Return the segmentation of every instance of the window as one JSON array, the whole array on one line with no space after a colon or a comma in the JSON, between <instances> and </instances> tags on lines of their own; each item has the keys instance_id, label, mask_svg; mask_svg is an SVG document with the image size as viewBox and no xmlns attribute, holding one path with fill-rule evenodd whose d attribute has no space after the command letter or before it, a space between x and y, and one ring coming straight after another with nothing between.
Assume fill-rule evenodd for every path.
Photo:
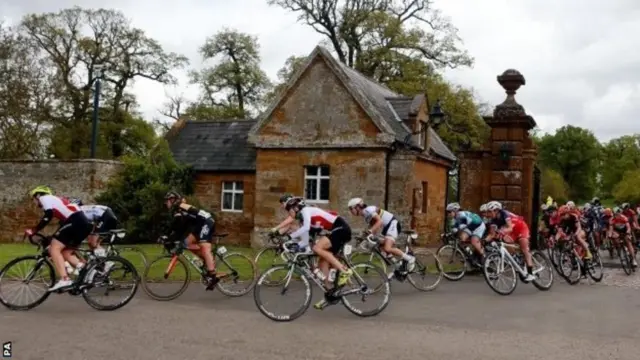
<instances>
[{"instance_id":1,"label":"window","mask_svg":"<svg viewBox=\"0 0 640 360\"><path fill-rule=\"evenodd\" d=\"M422 182L422 207L421 212L422 214L426 214L427 213L428 203L428 182Z\"/></svg>"},{"instance_id":2,"label":"window","mask_svg":"<svg viewBox=\"0 0 640 360\"><path fill-rule=\"evenodd\" d=\"M222 201L221 199L222 207L221 205L222 211L237 212L242 212L243 210L244 191L243 190L243 182L237 181L231 182L223 182L222 187Z\"/></svg>"},{"instance_id":3,"label":"window","mask_svg":"<svg viewBox=\"0 0 640 360\"><path fill-rule=\"evenodd\" d=\"M305 197L308 201L325 203L329 201L329 189L330 175L328 166L307 166L305 169Z\"/></svg>"}]
</instances>

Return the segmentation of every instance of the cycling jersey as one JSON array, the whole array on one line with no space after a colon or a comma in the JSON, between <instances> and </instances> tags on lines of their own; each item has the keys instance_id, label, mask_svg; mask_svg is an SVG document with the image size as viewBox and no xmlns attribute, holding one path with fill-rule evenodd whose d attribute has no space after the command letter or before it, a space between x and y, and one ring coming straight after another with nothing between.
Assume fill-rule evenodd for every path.
<instances>
[{"instance_id":1,"label":"cycling jersey","mask_svg":"<svg viewBox=\"0 0 640 360\"><path fill-rule=\"evenodd\" d=\"M109 208L109 207L101 205L84 205L79 208L85 213L85 214L90 221L98 221Z\"/></svg>"},{"instance_id":2,"label":"cycling jersey","mask_svg":"<svg viewBox=\"0 0 640 360\"><path fill-rule=\"evenodd\" d=\"M383 209L379 208L375 206L368 206L362 211L365 221L369 226L373 226L373 218L376 214L381 219L382 223L382 227L381 234L386 237L397 239L398 235L401 231L401 227L397 220L393 214Z\"/></svg>"},{"instance_id":3,"label":"cycling jersey","mask_svg":"<svg viewBox=\"0 0 640 360\"><path fill-rule=\"evenodd\" d=\"M634 210L629 208L629 209L624 210L622 214L627 218L630 223L635 223L637 218L636 212Z\"/></svg>"},{"instance_id":4,"label":"cycling jersey","mask_svg":"<svg viewBox=\"0 0 640 360\"><path fill-rule=\"evenodd\" d=\"M88 236L91 230L91 225L83 212L79 211L77 206L70 204L67 199L51 195L43 195L38 198L39 206L43 209L44 214L41 220L35 228L35 232L42 230L54 217L60 220L61 225L53 236L57 240L68 246L77 246Z\"/></svg>"},{"instance_id":5,"label":"cycling jersey","mask_svg":"<svg viewBox=\"0 0 640 360\"><path fill-rule=\"evenodd\" d=\"M62 221L66 220L69 216L78 210L76 205L72 204L65 198L59 197L52 195L43 195L39 197L39 206L46 212L50 210L52 216Z\"/></svg>"},{"instance_id":6,"label":"cycling jersey","mask_svg":"<svg viewBox=\"0 0 640 360\"><path fill-rule=\"evenodd\" d=\"M530 235L528 226L522 217L506 210L500 210L495 219L494 217L493 224L495 225L500 229L506 227L508 219L512 223L512 227L510 236L513 240L517 240L521 238L529 238Z\"/></svg>"},{"instance_id":7,"label":"cycling jersey","mask_svg":"<svg viewBox=\"0 0 640 360\"><path fill-rule=\"evenodd\" d=\"M560 221L560 226L565 233L570 234L571 234L577 231L578 227L579 216L574 213L568 213L567 216L563 216Z\"/></svg>"},{"instance_id":8,"label":"cycling jersey","mask_svg":"<svg viewBox=\"0 0 640 360\"><path fill-rule=\"evenodd\" d=\"M189 234L194 235L198 241L203 242L210 241L213 235L215 222L209 212L197 208L187 204L183 203L173 208L173 222L171 226L171 232L168 239L177 240L180 236L185 237Z\"/></svg>"},{"instance_id":9,"label":"cycling jersey","mask_svg":"<svg viewBox=\"0 0 640 360\"><path fill-rule=\"evenodd\" d=\"M482 218L478 215L474 213L467 211L458 211L454 218L454 222L453 226L461 230L465 228L469 228L470 230L474 230L483 224Z\"/></svg>"},{"instance_id":10,"label":"cycling jersey","mask_svg":"<svg viewBox=\"0 0 640 360\"><path fill-rule=\"evenodd\" d=\"M344 245L351 240L351 229L342 217L332 214L318 207L306 206L299 211L299 214L302 219L302 223L299 229L290 234L291 238L300 238L301 240L299 244L302 249L309 245L309 234L312 229L317 229L331 231L329 238L331 245L331 251L336 255Z\"/></svg>"},{"instance_id":11,"label":"cycling jersey","mask_svg":"<svg viewBox=\"0 0 640 360\"><path fill-rule=\"evenodd\" d=\"M626 232L629 222L626 216L620 214L618 215L614 215L609 221L609 223L616 231L621 232Z\"/></svg>"}]
</instances>

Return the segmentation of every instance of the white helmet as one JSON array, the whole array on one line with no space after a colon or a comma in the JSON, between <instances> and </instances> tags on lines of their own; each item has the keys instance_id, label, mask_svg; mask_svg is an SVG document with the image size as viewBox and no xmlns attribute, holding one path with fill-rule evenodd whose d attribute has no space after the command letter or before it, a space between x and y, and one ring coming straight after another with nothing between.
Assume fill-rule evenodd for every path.
<instances>
[{"instance_id":1,"label":"white helmet","mask_svg":"<svg viewBox=\"0 0 640 360\"><path fill-rule=\"evenodd\" d=\"M447 205L446 210L447 212L454 211L458 211L460 210L460 206L459 204L454 202Z\"/></svg>"},{"instance_id":2,"label":"white helmet","mask_svg":"<svg viewBox=\"0 0 640 360\"><path fill-rule=\"evenodd\" d=\"M348 204L348 208L350 209L357 205L360 205L364 203L364 202L362 198L353 198L349 200Z\"/></svg>"},{"instance_id":3,"label":"white helmet","mask_svg":"<svg viewBox=\"0 0 640 360\"><path fill-rule=\"evenodd\" d=\"M502 204L496 201L491 201L485 205L487 205L487 210L489 211L502 210Z\"/></svg>"},{"instance_id":4,"label":"white helmet","mask_svg":"<svg viewBox=\"0 0 640 360\"><path fill-rule=\"evenodd\" d=\"M567 207L571 209L574 209L575 207L575 203L572 201L568 201L566 204Z\"/></svg>"},{"instance_id":5,"label":"white helmet","mask_svg":"<svg viewBox=\"0 0 640 360\"><path fill-rule=\"evenodd\" d=\"M479 209L481 211L479 212L483 212L487 211L487 204L482 204Z\"/></svg>"}]
</instances>

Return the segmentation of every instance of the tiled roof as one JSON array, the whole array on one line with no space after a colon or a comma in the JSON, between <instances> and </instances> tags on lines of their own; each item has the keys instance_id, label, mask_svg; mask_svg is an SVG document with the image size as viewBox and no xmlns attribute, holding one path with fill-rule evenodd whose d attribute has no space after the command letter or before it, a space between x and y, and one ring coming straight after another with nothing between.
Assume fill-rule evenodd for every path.
<instances>
[{"instance_id":1,"label":"tiled roof","mask_svg":"<svg viewBox=\"0 0 640 360\"><path fill-rule=\"evenodd\" d=\"M170 138L169 144L175 159L180 162L192 165L196 171L248 171L255 170L256 154L255 148L246 141L250 129L256 122L252 120L231 120L229 121L187 121L182 129L174 136Z\"/></svg>"}]
</instances>

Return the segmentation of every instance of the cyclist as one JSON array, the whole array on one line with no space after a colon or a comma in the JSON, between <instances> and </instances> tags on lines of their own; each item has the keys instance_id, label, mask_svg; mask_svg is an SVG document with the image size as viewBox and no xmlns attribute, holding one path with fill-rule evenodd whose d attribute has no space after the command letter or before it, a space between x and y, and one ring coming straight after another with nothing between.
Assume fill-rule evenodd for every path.
<instances>
[{"instance_id":1,"label":"cyclist","mask_svg":"<svg viewBox=\"0 0 640 360\"><path fill-rule=\"evenodd\" d=\"M90 233L92 228L91 224L83 212L71 209L67 206L68 202L59 197L55 196L50 188L46 186L39 186L31 190L30 194L37 205L44 211L44 215L34 229L25 230L25 233L29 236L42 230L54 217L60 220L60 226L53 236L49 249L49 254L54 264L56 271L60 278L48 291L59 290L70 286L74 283L69 277L65 267L65 260L77 269L81 269L85 265L74 254L72 248L77 247Z\"/></svg>"},{"instance_id":2,"label":"cyclist","mask_svg":"<svg viewBox=\"0 0 640 360\"><path fill-rule=\"evenodd\" d=\"M118 227L119 223L117 218L113 211L109 207L102 205L84 205L80 199L74 199L70 201L79 206L80 210L84 212L87 217L94 225L92 233L88 236L87 241L89 246L93 251L96 256L102 257L106 256L106 252L100 243L100 239L98 234L105 233ZM113 263L108 261L105 265L105 272L108 272Z\"/></svg>"},{"instance_id":3,"label":"cyclist","mask_svg":"<svg viewBox=\"0 0 640 360\"><path fill-rule=\"evenodd\" d=\"M293 239L301 239L302 247L308 246L309 238L309 234L313 226L331 232L328 236L321 233L316 238L313 246L313 250L319 257L318 266L322 271L325 278L328 278L329 269L329 265L339 271L337 278L337 287L344 286L353 274L352 270L344 266L335 256L343 247L347 243L351 240L351 229L345 220L341 217L330 213L317 207L307 206L304 199L294 197L287 201L285 208L289 213L291 217L301 220L301 227L289 235ZM323 299L313 306L317 309L322 309L327 303L326 299Z\"/></svg>"},{"instance_id":4,"label":"cyclist","mask_svg":"<svg viewBox=\"0 0 640 360\"><path fill-rule=\"evenodd\" d=\"M607 236L618 244L619 238L623 236L626 245L634 267L638 266L635 256L635 251L631 239L631 227L628 219L622 214L622 210L617 207L612 210L605 209L605 214L609 219Z\"/></svg>"},{"instance_id":5,"label":"cyclist","mask_svg":"<svg viewBox=\"0 0 640 360\"><path fill-rule=\"evenodd\" d=\"M560 217L560 223L558 227L558 231L557 238L561 237L575 235L576 241L582 246L585 251L585 260L589 260L593 258L586 240L586 234L582 227L580 216L576 211L572 211L568 206L564 205L558 209L558 214Z\"/></svg>"},{"instance_id":6,"label":"cyclist","mask_svg":"<svg viewBox=\"0 0 640 360\"><path fill-rule=\"evenodd\" d=\"M280 224L273 228L268 232L271 234L282 233L288 230L293 223L295 219L288 214L287 218L283 220ZM282 209L285 210L286 203L291 199L295 197L290 194L284 194L279 198L280 204Z\"/></svg>"},{"instance_id":7,"label":"cyclist","mask_svg":"<svg viewBox=\"0 0 640 360\"><path fill-rule=\"evenodd\" d=\"M640 226L638 226L637 214L635 210L633 209L629 203L623 203L621 206L622 212L627 218L628 219L631 226L632 230L640 230Z\"/></svg>"},{"instance_id":8,"label":"cyclist","mask_svg":"<svg viewBox=\"0 0 640 360\"><path fill-rule=\"evenodd\" d=\"M453 220L453 227L457 232L460 239L463 243L471 242L471 243L479 257L480 255L481 263L484 258L484 250L482 246L481 241L485 233L486 227L481 217L474 213L467 211L462 211L460 205L457 203L451 203L446 206L447 216Z\"/></svg>"},{"instance_id":9,"label":"cyclist","mask_svg":"<svg viewBox=\"0 0 640 360\"><path fill-rule=\"evenodd\" d=\"M401 226L393 214L376 206L365 204L362 198L351 198L348 203L348 209L353 216L363 216L368 228L367 232L371 234L376 234L380 233L383 237L381 242L383 251L401 258L407 262L407 270L412 271L415 264L415 257L414 257L393 246L395 243L401 230Z\"/></svg>"},{"instance_id":10,"label":"cyclist","mask_svg":"<svg viewBox=\"0 0 640 360\"><path fill-rule=\"evenodd\" d=\"M527 282L533 281L537 278L532 274L533 270L533 264L529 244L530 232L528 226L522 217L512 213L503 209L502 204L496 201L492 201L487 204L488 213L492 220L492 225L497 226L498 232L491 234L486 238L488 242L499 234L508 236L507 241L517 241L523 254L527 269L527 275L523 280Z\"/></svg>"},{"instance_id":11,"label":"cyclist","mask_svg":"<svg viewBox=\"0 0 640 360\"><path fill-rule=\"evenodd\" d=\"M206 277L207 283L206 290L212 290L219 281L220 277L216 273L211 242L215 228L215 222L210 213L204 210L199 209L186 203L186 199L181 195L174 191L169 191L164 198L166 207L171 210L173 217L173 221L171 225L170 235L164 238L164 240L171 241L183 241L186 248L192 249L196 248L200 250L199 257L203 259L208 272Z\"/></svg>"}]
</instances>

